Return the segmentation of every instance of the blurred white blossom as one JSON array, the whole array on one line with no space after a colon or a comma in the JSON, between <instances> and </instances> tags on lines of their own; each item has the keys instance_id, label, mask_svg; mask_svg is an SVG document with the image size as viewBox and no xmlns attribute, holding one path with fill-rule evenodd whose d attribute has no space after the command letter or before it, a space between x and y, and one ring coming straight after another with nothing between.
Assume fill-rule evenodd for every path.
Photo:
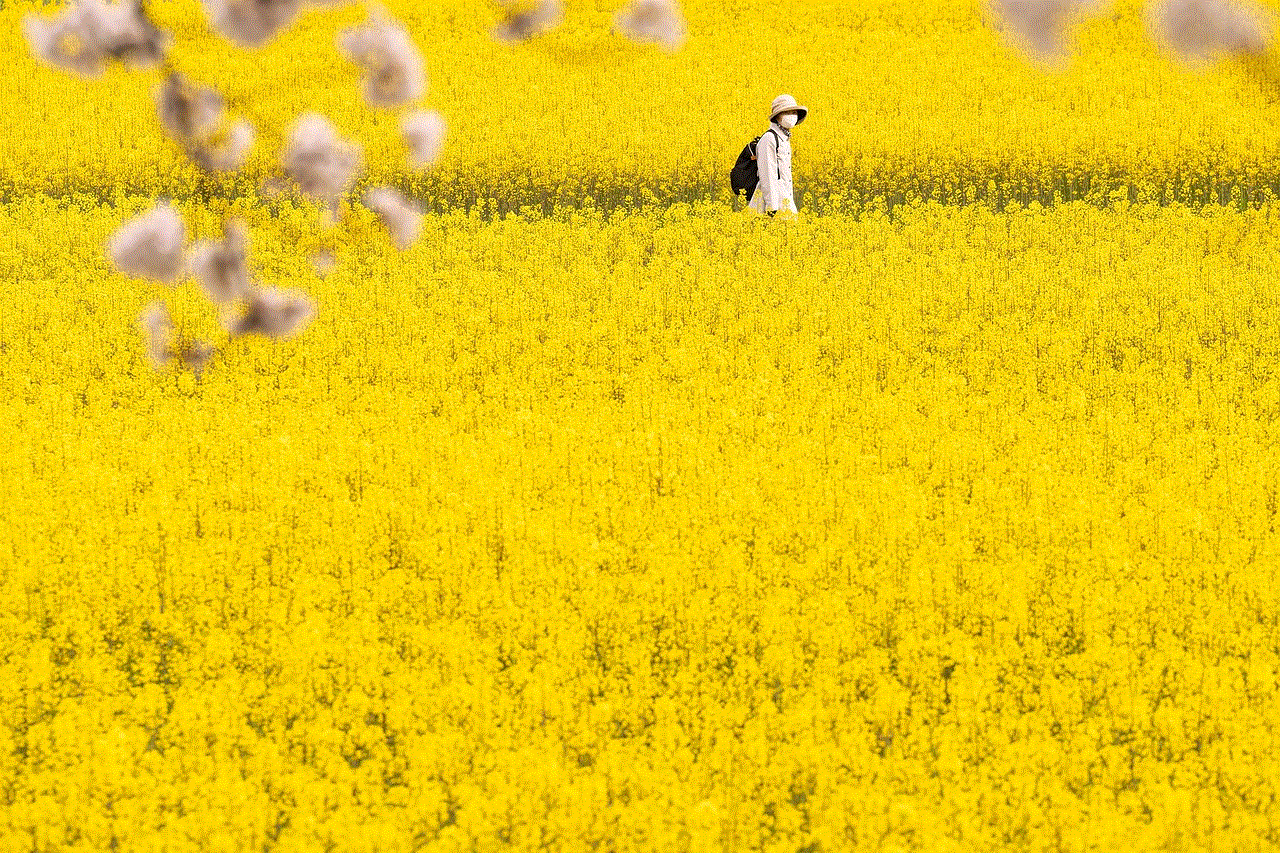
<instances>
[{"instance_id":1,"label":"blurred white blossom","mask_svg":"<svg viewBox=\"0 0 1280 853\"><path fill-rule=\"evenodd\" d=\"M326 276L332 272L336 265L336 259L332 251L326 249L316 252L310 259L313 268L317 274L322 277Z\"/></svg>"},{"instance_id":2,"label":"blurred white blossom","mask_svg":"<svg viewBox=\"0 0 1280 853\"><path fill-rule=\"evenodd\" d=\"M289 187L287 182L281 178L273 176L268 176L261 180L258 187L258 192L261 197L267 199L271 199L279 197L288 191Z\"/></svg>"},{"instance_id":3,"label":"blurred white blossom","mask_svg":"<svg viewBox=\"0 0 1280 853\"><path fill-rule=\"evenodd\" d=\"M524 41L534 36L548 31L559 24L563 16L563 6L561 0L539 0L534 6L523 6L516 3L509 3L505 18L493 31L494 38L502 42L513 43Z\"/></svg>"},{"instance_id":4,"label":"blurred white blossom","mask_svg":"<svg viewBox=\"0 0 1280 853\"><path fill-rule=\"evenodd\" d=\"M172 72L154 94L160 123L168 133L179 141L202 140L215 132L222 121L223 99L214 89L192 85L180 75Z\"/></svg>"},{"instance_id":5,"label":"blurred white blossom","mask_svg":"<svg viewBox=\"0 0 1280 853\"><path fill-rule=\"evenodd\" d=\"M991 7L998 20L998 25L1017 47L1043 60L1052 61L1061 59L1067 53L1067 40L1071 26L1086 14L1100 12L1104 5L1094 0L992 0Z\"/></svg>"},{"instance_id":6,"label":"blurred white blossom","mask_svg":"<svg viewBox=\"0 0 1280 853\"><path fill-rule=\"evenodd\" d=\"M365 204L377 214L388 229L395 245L401 250L405 250L418 238L421 228L421 209L393 188L379 187L367 191L364 198Z\"/></svg>"},{"instance_id":7,"label":"blurred white blossom","mask_svg":"<svg viewBox=\"0 0 1280 853\"><path fill-rule=\"evenodd\" d=\"M226 225L222 241L200 241L193 248L189 267L212 302L219 304L231 303L250 292L251 286L247 261L248 247L247 231L242 221L233 220Z\"/></svg>"},{"instance_id":8,"label":"blurred white blossom","mask_svg":"<svg viewBox=\"0 0 1280 853\"><path fill-rule=\"evenodd\" d=\"M207 140L190 152L193 160L207 170L216 171L233 171L242 167L253 144L255 137L253 126L245 120L239 120L226 133Z\"/></svg>"},{"instance_id":9,"label":"blurred white blossom","mask_svg":"<svg viewBox=\"0 0 1280 853\"><path fill-rule=\"evenodd\" d=\"M107 3L102 0L79 0L65 7L60 15L50 19L29 15L23 18L24 33L35 54L46 63L87 76L96 76L102 73L108 60L117 60L137 66L155 65L163 58L169 39L146 18L140 2Z\"/></svg>"},{"instance_id":10,"label":"blurred white blossom","mask_svg":"<svg viewBox=\"0 0 1280 853\"><path fill-rule=\"evenodd\" d=\"M225 326L230 335L258 334L273 338L287 338L301 331L314 316L314 306L310 299L300 291L266 288L253 291L249 294L245 313L226 321Z\"/></svg>"},{"instance_id":11,"label":"blurred white blossom","mask_svg":"<svg viewBox=\"0 0 1280 853\"><path fill-rule=\"evenodd\" d=\"M163 59L169 40L147 17L139 0L117 3L94 2L83 0L91 25L91 33L99 47L109 58L140 66L155 65Z\"/></svg>"},{"instance_id":12,"label":"blurred white blossom","mask_svg":"<svg viewBox=\"0 0 1280 853\"><path fill-rule=\"evenodd\" d=\"M299 118L291 130L283 156L283 165L286 172L299 186L303 192L318 199L333 202L347 191L353 183L361 164L361 153L358 146L341 141L330 122L320 115L309 113Z\"/></svg>"},{"instance_id":13,"label":"blurred white blossom","mask_svg":"<svg viewBox=\"0 0 1280 853\"><path fill-rule=\"evenodd\" d=\"M108 240L108 254L112 262L120 271L130 275L149 278L172 284L183 271L183 244L185 236L184 224L177 210L169 203L158 205L149 212L124 223Z\"/></svg>"},{"instance_id":14,"label":"blurred white blossom","mask_svg":"<svg viewBox=\"0 0 1280 853\"><path fill-rule=\"evenodd\" d=\"M634 41L656 43L669 51L675 51L684 41L687 34L684 19L677 0L632 0L631 4L616 15L615 28Z\"/></svg>"},{"instance_id":15,"label":"blurred white blossom","mask_svg":"<svg viewBox=\"0 0 1280 853\"><path fill-rule=\"evenodd\" d=\"M101 75L105 65L105 57L97 49L87 31L87 27L78 5L67 7L62 16L49 20L28 14L23 20L23 30L32 50L38 58L51 65L88 76Z\"/></svg>"},{"instance_id":16,"label":"blurred white blossom","mask_svg":"<svg viewBox=\"0 0 1280 853\"><path fill-rule=\"evenodd\" d=\"M387 20L373 20L363 26L343 31L338 38L339 46L350 59L365 68L364 99L372 107L394 107L414 101L423 95L426 89L426 77L422 58L405 29L397 23Z\"/></svg>"},{"instance_id":17,"label":"blurred white blossom","mask_svg":"<svg viewBox=\"0 0 1280 853\"><path fill-rule=\"evenodd\" d=\"M243 164L255 138L253 126L246 121L240 120L224 131L223 100L217 92L209 88L192 85L176 73L171 73L155 92L158 116L163 127L179 144L190 159L207 170L226 171L239 169Z\"/></svg>"},{"instance_id":18,"label":"blurred white blossom","mask_svg":"<svg viewBox=\"0 0 1280 853\"><path fill-rule=\"evenodd\" d=\"M1260 8L1233 3L1228 0L1156 0L1148 9L1148 23L1155 37L1184 60L1192 62L1206 60L1216 53L1248 54L1263 52L1268 45L1269 34L1265 31Z\"/></svg>"},{"instance_id":19,"label":"blurred white blossom","mask_svg":"<svg viewBox=\"0 0 1280 853\"><path fill-rule=\"evenodd\" d=\"M442 115L433 111L420 111L405 115L401 122L402 135L409 150L409 165L417 169L424 169L436 164L442 150L446 133L446 125Z\"/></svg>"},{"instance_id":20,"label":"blurred white blossom","mask_svg":"<svg viewBox=\"0 0 1280 853\"><path fill-rule=\"evenodd\" d=\"M300 0L203 0L206 12L213 26L221 35L239 46L248 48L261 46L270 40L282 29L291 23L301 7Z\"/></svg>"},{"instance_id":21,"label":"blurred white blossom","mask_svg":"<svg viewBox=\"0 0 1280 853\"><path fill-rule=\"evenodd\" d=\"M157 369L168 363L173 354L171 343L173 328L167 309L163 302L156 301L149 304L140 316L139 325L143 333L149 360Z\"/></svg>"},{"instance_id":22,"label":"blurred white blossom","mask_svg":"<svg viewBox=\"0 0 1280 853\"><path fill-rule=\"evenodd\" d=\"M180 347L175 354L180 363L185 367L193 371L198 378L216 350L214 346L204 341L193 341Z\"/></svg>"}]
</instances>

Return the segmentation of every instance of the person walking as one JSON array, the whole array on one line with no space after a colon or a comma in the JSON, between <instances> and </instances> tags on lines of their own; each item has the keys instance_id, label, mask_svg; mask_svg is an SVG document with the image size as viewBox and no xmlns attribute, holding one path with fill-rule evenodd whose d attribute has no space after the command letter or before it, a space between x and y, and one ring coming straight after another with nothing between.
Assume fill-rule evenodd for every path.
<instances>
[{"instance_id":1,"label":"person walking","mask_svg":"<svg viewBox=\"0 0 1280 853\"><path fill-rule=\"evenodd\" d=\"M773 216L779 211L796 213L792 176L792 160L791 137L793 128L807 118L808 108L799 105L794 97L784 94L774 99L771 106L770 127L759 139L756 149L758 184L748 206L752 211Z\"/></svg>"}]
</instances>

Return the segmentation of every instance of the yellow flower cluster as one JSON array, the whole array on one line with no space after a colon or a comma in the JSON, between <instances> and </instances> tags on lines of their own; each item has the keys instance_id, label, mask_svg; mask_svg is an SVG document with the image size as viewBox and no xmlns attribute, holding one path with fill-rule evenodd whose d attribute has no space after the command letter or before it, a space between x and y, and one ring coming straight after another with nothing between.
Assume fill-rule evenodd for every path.
<instances>
[{"instance_id":1,"label":"yellow flower cluster","mask_svg":"<svg viewBox=\"0 0 1280 853\"><path fill-rule=\"evenodd\" d=\"M510 211L528 205L618 208L728 196L727 171L746 140L763 131L771 98L790 91L813 111L796 136L797 189L811 209L851 209L921 200L1018 202L1083 199L1106 204L1117 192L1134 200L1248 203L1280 196L1276 94L1280 73L1273 58L1222 62L1197 72L1162 55L1146 33L1138 0L1121 0L1113 12L1091 20L1078 33L1076 54L1063 73L1040 73L987 23L980 0L808 0L749 8L723 0L687 0L688 41L675 55L609 31L623 0L568 3L562 25L519 45L501 44L491 33L502 12L488 0L427 3L394 0L385 4L424 54L429 82L423 104L445 115L450 133L439 169L423 176L408 170L396 117L361 103L361 70L343 59L335 42L341 31L366 21L360 5L312 8L260 50L237 48L212 30L198 0L159 0L148 5L159 26L175 35L170 58L185 78L225 94L229 113L252 121L258 133L246 174L203 176L163 135L151 96L164 72L115 70L91 82L39 65L18 34L24 14L51 14L41 3L18 0L0 8L1 49L10 72L0 84L0 195L83 193L108 200L116 194L245 195L279 169L279 154L290 124L303 112L319 112L367 148L367 185L396 185L435 207Z\"/></svg>"},{"instance_id":2,"label":"yellow flower cluster","mask_svg":"<svg viewBox=\"0 0 1280 853\"><path fill-rule=\"evenodd\" d=\"M319 279L306 261L319 238L309 211L185 203L182 212L197 238L217 236L224 216L242 216L253 231L255 277L302 286L322 308L303 339L227 349L228 369L155 375L135 340L146 289L109 269L100 247L131 211L31 197L0 206L0 389L0 648L0 850L955 850L1254 850L1275 844L1280 740L1276 424L1280 414L1274 213L1064 205L1049 211L917 206L895 216L813 217L781 226L716 207L556 219L427 217L419 243L399 254L369 212L350 212L333 275ZM204 318L189 282L171 307Z\"/></svg>"}]
</instances>

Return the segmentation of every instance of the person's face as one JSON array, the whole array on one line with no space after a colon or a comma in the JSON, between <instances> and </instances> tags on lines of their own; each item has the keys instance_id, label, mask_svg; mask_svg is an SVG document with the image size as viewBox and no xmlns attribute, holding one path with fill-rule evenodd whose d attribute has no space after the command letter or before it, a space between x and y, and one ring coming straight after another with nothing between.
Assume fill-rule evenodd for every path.
<instances>
[{"instance_id":1,"label":"person's face","mask_svg":"<svg viewBox=\"0 0 1280 853\"><path fill-rule=\"evenodd\" d=\"M779 114L778 118L778 122L780 126L786 129L790 129L794 127L798 120L798 111L787 111Z\"/></svg>"}]
</instances>

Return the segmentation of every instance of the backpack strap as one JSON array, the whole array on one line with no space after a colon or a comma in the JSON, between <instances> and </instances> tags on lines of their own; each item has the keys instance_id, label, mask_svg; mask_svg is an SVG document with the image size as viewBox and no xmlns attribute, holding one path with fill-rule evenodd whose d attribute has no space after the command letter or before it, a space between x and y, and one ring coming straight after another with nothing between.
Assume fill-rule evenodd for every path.
<instances>
[{"instance_id":1,"label":"backpack strap","mask_svg":"<svg viewBox=\"0 0 1280 853\"><path fill-rule=\"evenodd\" d=\"M775 138L775 168L777 175L777 180L780 180L780 166L777 155L777 151L780 140L776 132L772 127L766 131L766 134L773 134ZM761 140L763 137L762 133Z\"/></svg>"}]
</instances>

